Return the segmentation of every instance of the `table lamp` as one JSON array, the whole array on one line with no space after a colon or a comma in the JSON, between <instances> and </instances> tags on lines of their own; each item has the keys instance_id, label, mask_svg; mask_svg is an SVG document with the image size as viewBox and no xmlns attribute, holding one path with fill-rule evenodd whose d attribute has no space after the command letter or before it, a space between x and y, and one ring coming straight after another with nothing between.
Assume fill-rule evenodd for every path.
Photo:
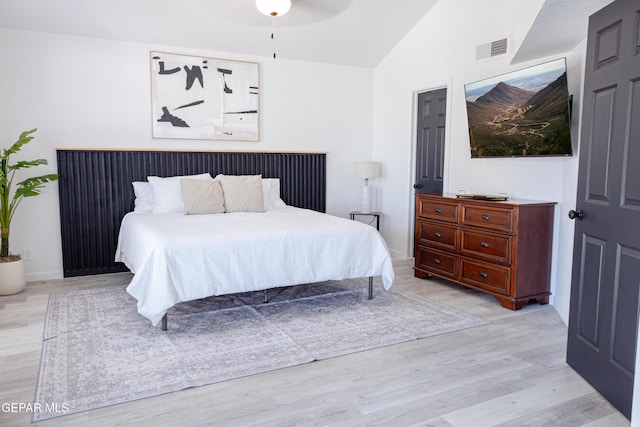
<instances>
[{"instance_id":1,"label":"table lamp","mask_svg":"<svg viewBox=\"0 0 640 427\"><path fill-rule=\"evenodd\" d=\"M377 162L357 162L354 169L356 178L364 178L365 182L362 190L361 201L361 213L371 213L371 208L372 190L368 184L368 180L380 177L381 175L381 164Z\"/></svg>"}]
</instances>

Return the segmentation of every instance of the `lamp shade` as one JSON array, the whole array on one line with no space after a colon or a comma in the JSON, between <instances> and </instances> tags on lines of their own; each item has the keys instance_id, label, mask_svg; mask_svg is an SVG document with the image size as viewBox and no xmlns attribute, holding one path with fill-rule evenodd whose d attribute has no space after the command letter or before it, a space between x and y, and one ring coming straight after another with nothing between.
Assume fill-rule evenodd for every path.
<instances>
[{"instance_id":1,"label":"lamp shade","mask_svg":"<svg viewBox=\"0 0 640 427\"><path fill-rule=\"evenodd\" d=\"M361 178L366 179L377 178L381 176L381 164L377 162L359 162L355 164L354 170L356 178Z\"/></svg>"},{"instance_id":2,"label":"lamp shade","mask_svg":"<svg viewBox=\"0 0 640 427\"><path fill-rule=\"evenodd\" d=\"M268 16L281 16L287 13L291 6L291 0L256 0L256 6L259 11L264 14Z\"/></svg>"}]
</instances>

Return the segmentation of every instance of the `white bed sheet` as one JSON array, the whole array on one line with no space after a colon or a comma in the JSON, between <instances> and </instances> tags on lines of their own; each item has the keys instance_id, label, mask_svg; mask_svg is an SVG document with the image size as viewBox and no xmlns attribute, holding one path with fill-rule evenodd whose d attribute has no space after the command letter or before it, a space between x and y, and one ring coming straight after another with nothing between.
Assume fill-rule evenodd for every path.
<instances>
[{"instance_id":1,"label":"white bed sheet","mask_svg":"<svg viewBox=\"0 0 640 427\"><path fill-rule=\"evenodd\" d=\"M160 214L129 213L122 220L115 260L123 263L135 274L126 291L138 300L138 311L155 325L160 321L168 309L177 303L217 295L259 290L282 286L374 276L382 276L383 287L388 290L394 281L394 273L388 247L376 229L366 224L308 210L289 206L261 213L231 213L207 215Z\"/></svg>"}]
</instances>

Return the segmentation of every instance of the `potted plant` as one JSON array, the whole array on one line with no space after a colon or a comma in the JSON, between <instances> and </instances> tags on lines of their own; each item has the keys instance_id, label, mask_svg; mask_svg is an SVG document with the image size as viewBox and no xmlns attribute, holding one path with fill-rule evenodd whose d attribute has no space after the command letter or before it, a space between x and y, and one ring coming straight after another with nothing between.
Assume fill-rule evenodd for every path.
<instances>
[{"instance_id":1,"label":"potted plant","mask_svg":"<svg viewBox=\"0 0 640 427\"><path fill-rule=\"evenodd\" d=\"M20 255L12 255L9 251L9 238L11 222L18 206L25 197L30 197L39 195L45 184L58 179L57 174L50 174L29 178L15 184L15 191L11 191L16 171L23 169L48 164L47 160L43 159L28 161L20 160L13 164L8 163L10 156L20 151L22 147L33 139L32 134L38 129L33 129L21 133L17 141L9 149L3 149L0 155L0 235L1 239L0 252L0 295L8 295L20 292L25 288L26 278L22 259Z\"/></svg>"}]
</instances>

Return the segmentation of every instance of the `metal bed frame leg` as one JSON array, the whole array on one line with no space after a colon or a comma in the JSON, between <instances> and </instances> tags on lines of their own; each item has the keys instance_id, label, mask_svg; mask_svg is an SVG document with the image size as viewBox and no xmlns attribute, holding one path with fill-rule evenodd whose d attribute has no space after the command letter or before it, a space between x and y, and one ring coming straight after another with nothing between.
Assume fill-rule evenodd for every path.
<instances>
[{"instance_id":1,"label":"metal bed frame leg","mask_svg":"<svg viewBox=\"0 0 640 427\"><path fill-rule=\"evenodd\" d=\"M369 277L368 288L368 298L369 300L373 299L373 277Z\"/></svg>"},{"instance_id":2,"label":"metal bed frame leg","mask_svg":"<svg viewBox=\"0 0 640 427\"><path fill-rule=\"evenodd\" d=\"M161 321L161 327L162 331L167 331L167 316L166 312Z\"/></svg>"}]
</instances>

